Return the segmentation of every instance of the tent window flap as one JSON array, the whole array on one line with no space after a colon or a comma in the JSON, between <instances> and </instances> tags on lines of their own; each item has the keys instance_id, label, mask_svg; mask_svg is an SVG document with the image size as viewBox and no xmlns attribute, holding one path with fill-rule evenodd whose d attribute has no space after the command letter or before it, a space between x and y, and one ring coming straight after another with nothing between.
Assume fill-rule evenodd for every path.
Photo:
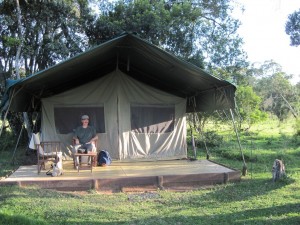
<instances>
[{"instance_id":1,"label":"tent window flap","mask_svg":"<svg viewBox=\"0 0 300 225\"><path fill-rule=\"evenodd\" d=\"M174 131L175 117L175 105L139 105L135 104L131 106L131 131L137 133L168 133Z\"/></svg>"},{"instance_id":2,"label":"tent window flap","mask_svg":"<svg viewBox=\"0 0 300 225\"><path fill-rule=\"evenodd\" d=\"M54 107L54 115L56 132L59 134L67 134L73 132L73 131L77 126L81 125L81 121L80 120L82 115L88 115L90 119L88 120L90 120L89 124L95 127L97 133L105 133L105 128L104 107L102 106L81 106L63 107L58 106Z\"/></svg>"}]
</instances>

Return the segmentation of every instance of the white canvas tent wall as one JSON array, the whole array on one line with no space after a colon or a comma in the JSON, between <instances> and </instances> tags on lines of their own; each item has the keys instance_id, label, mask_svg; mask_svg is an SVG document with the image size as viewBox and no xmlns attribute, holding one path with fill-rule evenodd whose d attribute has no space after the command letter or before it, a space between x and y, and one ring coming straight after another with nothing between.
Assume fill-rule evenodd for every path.
<instances>
[{"instance_id":1,"label":"white canvas tent wall","mask_svg":"<svg viewBox=\"0 0 300 225\"><path fill-rule=\"evenodd\" d=\"M174 96L141 83L129 77L121 71L117 70L99 79L51 97L42 99L42 129L43 139L47 140L51 140L59 138L65 145L69 151L72 137L72 129L66 134L59 134L56 125L54 111L55 107L79 107L84 111L85 107L104 106L105 133L98 133L99 138L98 149L105 149L109 151L113 159L129 160L144 159L150 160L182 158L186 156L186 132L185 119L186 99ZM132 131L131 124L132 118L130 110L132 105L148 105L165 107L166 105L173 106L175 110L174 121L174 128L172 132L146 133ZM75 115L73 126L75 128L80 120L80 115ZM93 124L93 114L90 119Z\"/></svg>"},{"instance_id":2,"label":"white canvas tent wall","mask_svg":"<svg viewBox=\"0 0 300 225\"><path fill-rule=\"evenodd\" d=\"M186 154L185 149L185 120L183 112L208 111L219 109L235 108L235 93L236 87L227 81L219 79L192 64L178 58L134 35L125 33L115 38L85 52L15 83L8 88L4 99L8 99L10 104L1 103L1 107L5 109L5 105L9 105L8 111L25 112L40 111L43 102L43 119L42 130L46 137L52 140L62 139L66 145L70 136L66 133L55 136L55 123L52 110L55 105L83 105L87 104L94 105L103 105L105 120L125 120L131 121L128 112L129 105L134 103L154 105L159 104L175 105L176 118L174 128L174 136L159 135L158 139L153 135L149 135L141 141L139 133L132 134L126 121L119 121L115 124L111 121L106 121L105 127L106 133L100 133L100 147L113 151L113 158L125 159L158 158L179 158ZM115 82L114 85L101 85L111 79ZM66 94L75 95L82 100L70 98ZM86 96L101 96L98 101L95 97L91 100ZM186 106L184 110L178 106L184 107L184 103ZM51 99L58 99L51 103ZM49 109L47 104L53 105ZM108 117L106 113L112 113ZM170 149L167 153L165 149Z\"/></svg>"}]
</instances>

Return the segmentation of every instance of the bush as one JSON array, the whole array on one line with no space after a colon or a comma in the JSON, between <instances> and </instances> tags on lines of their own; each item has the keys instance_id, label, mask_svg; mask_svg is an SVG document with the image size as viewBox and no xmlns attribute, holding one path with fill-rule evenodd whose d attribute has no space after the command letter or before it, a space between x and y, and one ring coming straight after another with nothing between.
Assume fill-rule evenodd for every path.
<instances>
[{"instance_id":1,"label":"bush","mask_svg":"<svg viewBox=\"0 0 300 225\"><path fill-rule=\"evenodd\" d=\"M4 130L0 138L0 151L5 151L9 150L13 148L15 144L15 137L13 133L9 131Z\"/></svg>"},{"instance_id":2,"label":"bush","mask_svg":"<svg viewBox=\"0 0 300 225\"><path fill-rule=\"evenodd\" d=\"M219 135L214 131L209 131L204 133L204 138L207 146L210 147L219 147L223 142L223 137ZM200 147L204 147L204 142L202 138L200 137L196 139L197 146Z\"/></svg>"}]
</instances>

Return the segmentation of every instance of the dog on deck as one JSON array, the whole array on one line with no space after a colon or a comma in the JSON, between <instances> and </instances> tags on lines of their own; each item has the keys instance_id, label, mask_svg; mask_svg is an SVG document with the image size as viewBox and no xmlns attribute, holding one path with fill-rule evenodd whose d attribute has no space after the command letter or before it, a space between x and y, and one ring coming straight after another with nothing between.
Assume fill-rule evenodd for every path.
<instances>
[{"instance_id":1,"label":"dog on deck","mask_svg":"<svg viewBox=\"0 0 300 225\"><path fill-rule=\"evenodd\" d=\"M57 156L56 161L57 162L52 165L53 169L53 171L51 175L54 177L59 176L63 174L63 169L62 158L62 154L58 153Z\"/></svg>"},{"instance_id":2,"label":"dog on deck","mask_svg":"<svg viewBox=\"0 0 300 225\"><path fill-rule=\"evenodd\" d=\"M285 172L285 167L283 162L281 161L283 160L275 159L274 164L273 162L272 173L272 178L273 182L275 182L280 179L286 175Z\"/></svg>"}]
</instances>

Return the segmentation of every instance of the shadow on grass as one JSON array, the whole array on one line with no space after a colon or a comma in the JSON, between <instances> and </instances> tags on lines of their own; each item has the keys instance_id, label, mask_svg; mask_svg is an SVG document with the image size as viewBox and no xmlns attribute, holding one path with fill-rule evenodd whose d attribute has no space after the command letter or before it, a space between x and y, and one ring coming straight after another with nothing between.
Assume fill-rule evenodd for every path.
<instances>
[{"instance_id":1,"label":"shadow on grass","mask_svg":"<svg viewBox=\"0 0 300 225\"><path fill-rule=\"evenodd\" d=\"M42 220L38 219L28 218L27 216L15 215L9 215L1 213L0 214L0 224L11 225L28 225L26 224L35 225L44 225L48 224L48 223Z\"/></svg>"},{"instance_id":2,"label":"shadow on grass","mask_svg":"<svg viewBox=\"0 0 300 225\"><path fill-rule=\"evenodd\" d=\"M31 224L29 225L42 224L56 224L87 225L85 224L94 225L102 225L106 224L111 225L123 225L128 224L132 225L147 224L182 224L189 225L200 224L204 225L209 224L221 224L225 225L230 224L261 224L266 225L270 224L275 225L289 224L290 225L296 225L300 223L300 218L299 214L300 208L300 204L285 204L285 205L241 211L229 213L203 215L203 213L198 213L202 215L192 215L194 216L179 215L182 213L179 210L176 216L164 214L155 216L143 216L142 218L136 219L138 216L138 211L136 216L132 219L108 218L102 218L97 221L90 217L84 217L78 218L75 214L73 218L59 219L51 218L48 220L38 219L33 217L29 218L24 216L14 215L0 214L0 223L8 225L24 225Z\"/></svg>"},{"instance_id":3,"label":"shadow on grass","mask_svg":"<svg viewBox=\"0 0 300 225\"><path fill-rule=\"evenodd\" d=\"M180 221L182 222L177 224L240 224L259 224L268 225L266 224L279 225L285 224L294 225L299 224L300 220L299 212L300 208L300 204L286 204L284 205L264 208L260 208L251 210L247 210L236 212L231 213L217 214L201 216L194 216L190 218L180 217L170 219L164 218L165 223L170 224L175 221ZM139 225L139 222L135 223Z\"/></svg>"},{"instance_id":4,"label":"shadow on grass","mask_svg":"<svg viewBox=\"0 0 300 225\"><path fill-rule=\"evenodd\" d=\"M80 225L91 224L100 225L104 224L113 225L126 224L130 225L147 224L183 224L187 225L202 224L265 224L288 224L292 225L300 223L300 204L283 202L277 205L265 207L263 202L258 206L249 201L251 198L266 194L271 191L282 188L290 184L282 182L274 183L266 179L245 181L235 184L223 185L214 187L210 190L202 192L196 191L186 195L179 194L175 194L171 197L168 195L164 197L159 193L148 199L138 198L134 201L130 201L130 196L121 194L116 197L106 197L101 195L83 196L76 196L75 194L63 193L50 190L28 189L21 189L17 187L6 188L6 189L1 188L1 191L0 224L20 224L24 225L31 224L63 224ZM32 197L40 200L33 207L40 207L38 211L40 217L36 217L34 212L23 210L24 203L32 201ZM22 203L19 203L21 208L12 206L9 200L9 198L21 197ZM88 202L83 209L80 203ZM117 207L118 204L127 205L126 207ZM50 202L46 201L41 198L49 198ZM54 202L57 202L56 208L52 206ZM146 210L150 212L140 212Z\"/></svg>"},{"instance_id":5,"label":"shadow on grass","mask_svg":"<svg viewBox=\"0 0 300 225\"><path fill-rule=\"evenodd\" d=\"M268 193L277 189L280 189L286 186L295 182L295 180L290 178L286 178L288 179L281 180L275 183L270 179L256 179L244 181L230 185L220 186L220 188L209 195L210 197L211 198L216 200L220 202L225 202L227 203L233 201L244 201L248 199L250 199L254 197L266 195ZM223 197L226 196L226 198Z\"/></svg>"}]
</instances>

